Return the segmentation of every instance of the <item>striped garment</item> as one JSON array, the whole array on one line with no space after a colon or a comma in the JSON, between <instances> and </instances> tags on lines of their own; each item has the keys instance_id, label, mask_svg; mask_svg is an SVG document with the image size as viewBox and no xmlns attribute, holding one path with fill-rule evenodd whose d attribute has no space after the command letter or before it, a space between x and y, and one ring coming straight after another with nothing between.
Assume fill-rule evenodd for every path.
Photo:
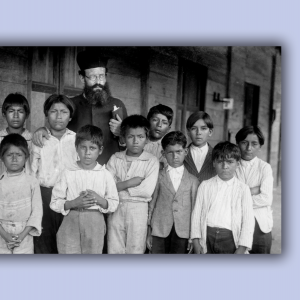
<instances>
[{"instance_id":1,"label":"striped garment","mask_svg":"<svg viewBox=\"0 0 300 300\"><path fill-rule=\"evenodd\" d=\"M30 152L32 144L32 133L30 132L26 129L23 130L25 131L21 134L26 140L28 145L29 151ZM0 143L2 142L3 138L9 134L6 129L2 129L4 130L0 130ZM29 159L28 159L25 164L25 172L28 174L32 173L31 172ZM6 172L6 168L2 160L0 160L0 176L5 170Z\"/></svg>"},{"instance_id":2,"label":"striped garment","mask_svg":"<svg viewBox=\"0 0 300 300\"><path fill-rule=\"evenodd\" d=\"M52 195L51 199L50 208L56 212L66 215L71 211L63 209L66 201L73 200L79 196L82 191L91 190L97 193L98 195L107 200L108 204L107 210L97 205L89 207L89 209L99 209L100 212L104 213L113 212L117 209L119 202L118 192L114 181L110 173L104 167L97 163L94 169L90 170L81 169L76 163L71 169L66 169L62 172L60 180L55 185L52 191Z\"/></svg>"},{"instance_id":3,"label":"striped garment","mask_svg":"<svg viewBox=\"0 0 300 300\"><path fill-rule=\"evenodd\" d=\"M57 181L59 181L61 173L66 167L74 165L77 160L77 154L75 146L75 141L76 133L68 129L66 131L60 140L50 134L52 133L47 129L49 135L49 139L44 139L44 144L43 148L37 146L32 144L30 159L31 170L33 175L38 179L41 186L49 188L54 186Z\"/></svg>"},{"instance_id":4,"label":"striped garment","mask_svg":"<svg viewBox=\"0 0 300 300\"><path fill-rule=\"evenodd\" d=\"M265 233L271 232L273 225L272 209L271 207L273 199L273 178L271 165L256 157L250 161L241 160L240 166L236 169L236 177L240 180L246 184L251 188L260 186L260 194L252 196L254 215L258 223L261 230Z\"/></svg>"},{"instance_id":5,"label":"striped garment","mask_svg":"<svg viewBox=\"0 0 300 300\"><path fill-rule=\"evenodd\" d=\"M162 155L162 151L163 149L161 144L161 140L163 139L161 139L157 141L152 141L148 140L147 144L145 145L144 150L145 151L149 153L150 153L158 158L159 162L162 162L164 167L167 165L167 161L165 157Z\"/></svg>"},{"instance_id":6,"label":"striped garment","mask_svg":"<svg viewBox=\"0 0 300 300\"><path fill-rule=\"evenodd\" d=\"M252 246L254 227L255 222L254 219L251 196L249 187L234 177L233 179L232 188L233 188L231 202L231 229L236 247L241 246L247 247L250 250ZM199 238L201 246L205 254L207 251L206 240L207 220L212 204L216 198L218 191L218 175L206 181L202 182L198 189L196 201L194 209L192 213L191 236L192 239Z\"/></svg>"},{"instance_id":7,"label":"striped garment","mask_svg":"<svg viewBox=\"0 0 300 300\"><path fill-rule=\"evenodd\" d=\"M202 181L207 180L215 176L216 176L216 172L213 166L212 159L212 148L208 143L208 151L200 171L199 173L194 162L190 149L192 145L191 143L188 148L189 148L189 151L185 159L184 164L189 173L193 175L198 178L198 179L201 185Z\"/></svg>"},{"instance_id":8,"label":"striped garment","mask_svg":"<svg viewBox=\"0 0 300 300\"><path fill-rule=\"evenodd\" d=\"M159 162L157 158L151 154L145 151L138 157L132 161L130 167L127 172L126 149L125 151L114 153L116 154L112 155L106 166L113 176L116 183L125 181L130 179L134 177L141 177L145 178L139 186L129 188L125 190L119 192L120 200L126 200L144 202L148 202L152 199L152 195L154 191L157 181L159 170Z\"/></svg>"}]
</instances>

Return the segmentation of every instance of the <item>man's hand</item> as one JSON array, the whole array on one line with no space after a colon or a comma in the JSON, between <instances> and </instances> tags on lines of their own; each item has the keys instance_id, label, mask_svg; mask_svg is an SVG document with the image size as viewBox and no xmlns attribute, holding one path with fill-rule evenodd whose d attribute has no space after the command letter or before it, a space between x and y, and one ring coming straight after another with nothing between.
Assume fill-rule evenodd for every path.
<instances>
[{"instance_id":1,"label":"man's hand","mask_svg":"<svg viewBox=\"0 0 300 300\"><path fill-rule=\"evenodd\" d=\"M260 192L260 186L258 186L256 187L250 188L251 194L252 195L258 195Z\"/></svg>"},{"instance_id":2,"label":"man's hand","mask_svg":"<svg viewBox=\"0 0 300 300\"><path fill-rule=\"evenodd\" d=\"M117 113L116 116L117 120L113 119L110 119L109 125L110 129L110 130L115 136L119 137L120 135L120 128L122 120Z\"/></svg>"},{"instance_id":3,"label":"man's hand","mask_svg":"<svg viewBox=\"0 0 300 300\"><path fill-rule=\"evenodd\" d=\"M44 146L43 142L43 138L46 138L48 140L50 137L47 131L44 127L42 127L38 129L34 132L32 139L32 142L37 146L41 148Z\"/></svg>"}]
</instances>

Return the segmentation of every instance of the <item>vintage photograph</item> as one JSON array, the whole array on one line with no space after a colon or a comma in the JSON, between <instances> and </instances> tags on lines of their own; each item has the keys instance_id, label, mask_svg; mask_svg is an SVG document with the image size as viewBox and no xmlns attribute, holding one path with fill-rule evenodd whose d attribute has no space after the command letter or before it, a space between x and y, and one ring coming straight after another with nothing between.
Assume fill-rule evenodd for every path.
<instances>
[{"instance_id":1,"label":"vintage photograph","mask_svg":"<svg viewBox=\"0 0 300 300\"><path fill-rule=\"evenodd\" d=\"M281 254L281 46L221 46L67 47L2 47L0 53L0 254L271 254Z\"/></svg>"}]
</instances>

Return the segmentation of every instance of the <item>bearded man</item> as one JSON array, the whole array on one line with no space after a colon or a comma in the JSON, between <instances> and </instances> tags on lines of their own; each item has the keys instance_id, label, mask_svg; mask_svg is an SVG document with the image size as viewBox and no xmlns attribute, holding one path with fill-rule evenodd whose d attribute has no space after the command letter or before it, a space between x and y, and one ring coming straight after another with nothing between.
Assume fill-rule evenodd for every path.
<instances>
[{"instance_id":1,"label":"bearded man","mask_svg":"<svg viewBox=\"0 0 300 300\"><path fill-rule=\"evenodd\" d=\"M100 57L94 50L86 50L77 54L77 63L80 69L79 72L79 76L81 81L84 85L83 93L72 98L75 106L75 111L72 118L67 127L76 133L80 127L89 124L99 127L103 131L104 141L104 146L102 154L99 156L97 161L102 165L107 163L111 155L120 150L122 144L119 139L120 133L120 126L122 120L119 115L116 116L117 120L112 118L112 113L114 107L121 108L122 112L122 118L127 117L127 111L125 106L122 101L111 96L109 86L106 80L107 70L107 59ZM43 137L48 138L48 135L44 128L40 128L33 134L33 142L37 145L42 147L42 143Z\"/></svg>"}]
</instances>

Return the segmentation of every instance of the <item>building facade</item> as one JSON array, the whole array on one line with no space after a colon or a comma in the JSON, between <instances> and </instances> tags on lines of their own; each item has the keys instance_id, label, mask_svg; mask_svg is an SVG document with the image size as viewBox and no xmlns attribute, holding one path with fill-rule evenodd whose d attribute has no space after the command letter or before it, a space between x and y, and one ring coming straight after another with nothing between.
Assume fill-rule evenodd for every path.
<instances>
[{"instance_id":1,"label":"building facade","mask_svg":"<svg viewBox=\"0 0 300 300\"><path fill-rule=\"evenodd\" d=\"M200 46L188 47L95 47L100 54L108 57L108 80L113 96L122 100L125 104L129 114L139 113L146 116L149 108L160 103L170 106L174 111L175 115L172 129L181 130L186 134L185 125L186 121L190 114L198 110L204 110L209 113L213 120L215 128L211 141L213 147L218 141L229 140L235 143L235 135L238 130L245 125L259 125L267 140L260 153L260 157L270 163L273 169L275 186L280 183L281 164L281 47L206 47ZM81 93L83 86L79 79L76 58L77 53L87 47L0 47L0 106L9 93L19 92L26 96L31 106L31 114L25 125L32 132L46 123L43 113L43 103L48 96L54 93L62 93L71 96ZM233 103L232 109L224 109L224 99L233 98ZM2 117L0 127L5 127L5 122Z\"/></svg>"}]
</instances>

